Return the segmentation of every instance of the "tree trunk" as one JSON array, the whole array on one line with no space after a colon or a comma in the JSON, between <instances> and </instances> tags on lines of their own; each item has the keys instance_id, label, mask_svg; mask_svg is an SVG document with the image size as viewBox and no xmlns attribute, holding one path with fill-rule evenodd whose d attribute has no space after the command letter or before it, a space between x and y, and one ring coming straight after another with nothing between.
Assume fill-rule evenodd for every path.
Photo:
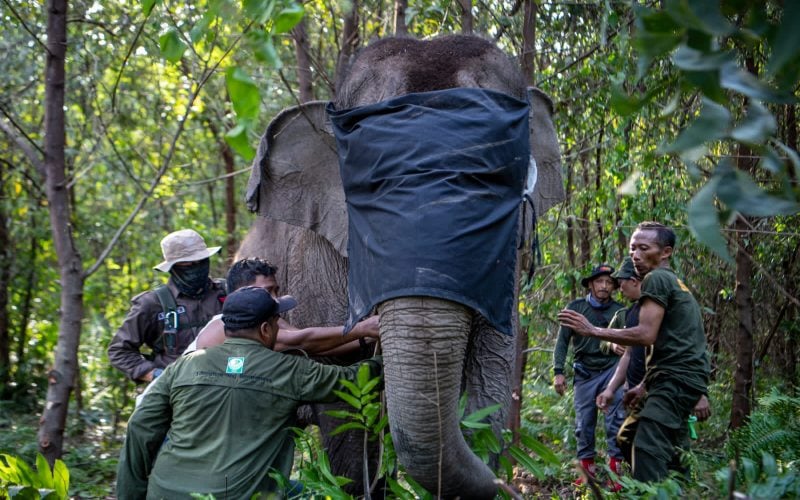
<instances>
[{"instance_id":1,"label":"tree trunk","mask_svg":"<svg viewBox=\"0 0 800 500\"><path fill-rule=\"evenodd\" d=\"M225 178L225 218L227 235L226 242L226 259L232 259L238 247L238 242L236 236L236 229L237 201L234 171L235 171L235 161L233 153L227 142L224 139L219 141L220 147L220 152L223 159L226 177Z\"/></svg>"},{"instance_id":2,"label":"tree trunk","mask_svg":"<svg viewBox=\"0 0 800 500\"><path fill-rule=\"evenodd\" d=\"M0 202L0 389L0 400L9 398L10 364L10 353L11 347L9 329L10 322L8 314L9 292L11 269L13 255L8 226L9 217L5 210L5 206ZM5 198L7 195L4 188L7 184L4 175L5 162L0 162L0 179L2 183L0 189L0 197Z\"/></svg>"},{"instance_id":3,"label":"tree trunk","mask_svg":"<svg viewBox=\"0 0 800 500\"><path fill-rule=\"evenodd\" d=\"M397 36L403 36L408 34L407 27L405 20L406 11L408 4L408 0L395 0L394 17L394 34Z\"/></svg>"},{"instance_id":4,"label":"tree trunk","mask_svg":"<svg viewBox=\"0 0 800 500\"><path fill-rule=\"evenodd\" d=\"M513 443L518 443L518 437L521 424L521 412L524 380L527 358L525 351L528 347L529 340L527 327L521 327L518 312L515 311L515 324L517 328L515 342L515 355L512 376L512 395L508 426L513 434ZM535 0L525 0L525 14L523 30L523 43L522 70L528 85L533 85L534 80L535 36L535 24L537 8ZM521 259L517 259L517 276L523 275L520 271ZM535 254L531 258L536 259Z\"/></svg>"},{"instance_id":5,"label":"tree trunk","mask_svg":"<svg viewBox=\"0 0 800 500\"><path fill-rule=\"evenodd\" d=\"M54 366L49 372L46 402L40 421L38 437L39 449L51 464L62 455L63 437L70 395L77 370L77 357L83 314L83 290L84 280L81 259L74 244L70 219L70 209L65 171L65 118L64 114L65 78L65 59L67 43L67 0L50 0L47 5L47 51L45 83L44 162L46 177L45 181L51 229L59 267L61 281L59 330Z\"/></svg>"},{"instance_id":6,"label":"tree trunk","mask_svg":"<svg viewBox=\"0 0 800 500\"><path fill-rule=\"evenodd\" d=\"M459 5L461 10L461 18L462 34L473 34L473 29L472 4L472 0L458 0Z\"/></svg>"},{"instance_id":7,"label":"tree trunk","mask_svg":"<svg viewBox=\"0 0 800 500\"><path fill-rule=\"evenodd\" d=\"M300 102L305 103L314 100L312 81L311 65L309 55L309 47L305 19L304 17L292 30L292 35L294 40L297 65L297 75L300 98Z\"/></svg>"},{"instance_id":8,"label":"tree trunk","mask_svg":"<svg viewBox=\"0 0 800 500\"><path fill-rule=\"evenodd\" d=\"M358 11L359 5L358 0L353 0L350 6L351 10L345 13L343 26L341 48L336 66L335 89L337 94L344 80L351 57L356 51L360 44L360 40L358 28Z\"/></svg>"},{"instance_id":9,"label":"tree trunk","mask_svg":"<svg viewBox=\"0 0 800 500\"><path fill-rule=\"evenodd\" d=\"M30 226L33 230L33 234L30 238L30 254L27 267L27 272L20 314L18 331L17 336L16 362L19 367L24 366L26 356L25 347L27 344L27 327L31 314L31 305L36 288L36 279L37 281L36 269L38 254L38 243L36 235L37 225L35 216L31 212L30 221Z\"/></svg>"},{"instance_id":10,"label":"tree trunk","mask_svg":"<svg viewBox=\"0 0 800 500\"><path fill-rule=\"evenodd\" d=\"M753 331L753 312L752 289L750 281L753 271L752 262L750 256L751 252L750 237L748 233L748 225L740 216L735 225L738 236L738 248L736 254L736 279L735 298L737 309L738 326L735 345L736 358L730 428L735 429L745 424L751 409L751 393L753 378L753 354L754 350Z\"/></svg>"},{"instance_id":11,"label":"tree trunk","mask_svg":"<svg viewBox=\"0 0 800 500\"><path fill-rule=\"evenodd\" d=\"M524 0L523 36L522 71L528 85L533 86L535 82L535 68L534 64L536 53L535 45L536 29L536 18L538 10L538 6L535 0Z\"/></svg>"}]
</instances>

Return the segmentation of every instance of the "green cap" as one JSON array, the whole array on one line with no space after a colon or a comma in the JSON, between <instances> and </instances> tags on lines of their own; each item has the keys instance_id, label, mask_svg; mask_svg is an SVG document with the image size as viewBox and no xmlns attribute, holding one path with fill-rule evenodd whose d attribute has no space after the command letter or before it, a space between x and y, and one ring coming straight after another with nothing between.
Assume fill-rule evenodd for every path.
<instances>
[{"instance_id":1,"label":"green cap","mask_svg":"<svg viewBox=\"0 0 800 500\"><path fill-rule=\"evenodd\" d=\"M640 279L637 274L631 258L626 256L619 268L616 272L612 274L612 277L618 279Z\"/></svg>"}]
</instances>

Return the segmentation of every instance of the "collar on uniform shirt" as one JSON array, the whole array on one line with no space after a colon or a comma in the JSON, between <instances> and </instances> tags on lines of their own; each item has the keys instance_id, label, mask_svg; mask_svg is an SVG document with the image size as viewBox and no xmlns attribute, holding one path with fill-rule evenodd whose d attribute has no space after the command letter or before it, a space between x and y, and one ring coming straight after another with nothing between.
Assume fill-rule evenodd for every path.
<instances>
[{"instance_id":1,"label":"collar on uniform shirt","mask_svg":"<svg viewBox=\"0 0 800 500\"><path fill-rule=\"evenodd\" d=\"M601 303L590 293L586 296L586 300L589 304L589 305L595 309L604 310L608 309L613 303L612 299L605 303Z\"/></svg>"}]
</instances>

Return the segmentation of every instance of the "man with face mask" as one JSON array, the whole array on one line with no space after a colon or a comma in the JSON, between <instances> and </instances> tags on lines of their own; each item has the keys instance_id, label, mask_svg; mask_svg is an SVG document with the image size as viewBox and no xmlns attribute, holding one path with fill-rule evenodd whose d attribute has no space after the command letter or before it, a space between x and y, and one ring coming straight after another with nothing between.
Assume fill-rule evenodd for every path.
<instances>
[{"instance_id":1,"label":"man with face mask","mask_svg":"<svg viewBox=\"0 0 800 500\"><path fill-rule=\"evenodd\" d=\"M560 396L566 392L566 382L564 367L569 347L572 343L574 358L574 381L575 433L577 440L577 457L588 474L594 476L596 470L595 459L595 430L598 413L595 399L607 385L614 372L616 364L619 358L617 354L603 352L598 339L588 339L575 334L569 327L561 326L554 352L554 387ZM611 265L601 264L593 269L590 275L581 280L581 284L590 291L587 295L570 303L566 308L583 313L593 324L605 327L622 305L612 299L612 295L617 287L617 280L611 276L615 270ZM617 392L612 408L604 418L609 458L609 466L614 470L619 469L622 457L616 442L616 434L624 418L624 413L621 408L621 391ZM579 485L584 482L581 476L575 483Z\"/></svg>"},{"instance_id":2,"label":"man with face mask","mask_svg":"<svg viewBox=\"0 0 800 500\"><path fill-rule=\"evenodd\" d=\"M209 279L210 257L218 252L220 247L207 247L203 238L195 230L185 229L171 233L161 240L161 246L164 260L154 268L169 274L169 280L163 289L154 289L138 295L132 299L132 306L119 330L115 334L108 348L109 359L112 365L123 372L134 381L148 382L158 377L165 367L177 359L194 339L199 331L212 317L221 312L225 294L224 282ZM145 354L140 350L148 345L150 352Z\"/></svg>"}]
</instances>

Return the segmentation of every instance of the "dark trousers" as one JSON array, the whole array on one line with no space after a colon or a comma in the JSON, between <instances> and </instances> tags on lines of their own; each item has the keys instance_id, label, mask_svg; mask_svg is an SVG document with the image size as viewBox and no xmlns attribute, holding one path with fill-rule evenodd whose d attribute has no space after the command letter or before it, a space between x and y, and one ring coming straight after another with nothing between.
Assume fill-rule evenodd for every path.
<instances>
[{"instance_id":1,"label":"dark trousers","mask_svg":"<svg viewBox=\"0 0 800 500\"><path fill-rule=\"evenodd\" d=\"M672 380L658 382L649 387L647 395L639 408L626 418L621 427L617 439L623 455L632 465L634 479L645 482L653 482L665 479L671 469L685 474L686 468L681 465L680 452L688 448L688 417L702 394Z\"/></svg>"}]
</instances>

